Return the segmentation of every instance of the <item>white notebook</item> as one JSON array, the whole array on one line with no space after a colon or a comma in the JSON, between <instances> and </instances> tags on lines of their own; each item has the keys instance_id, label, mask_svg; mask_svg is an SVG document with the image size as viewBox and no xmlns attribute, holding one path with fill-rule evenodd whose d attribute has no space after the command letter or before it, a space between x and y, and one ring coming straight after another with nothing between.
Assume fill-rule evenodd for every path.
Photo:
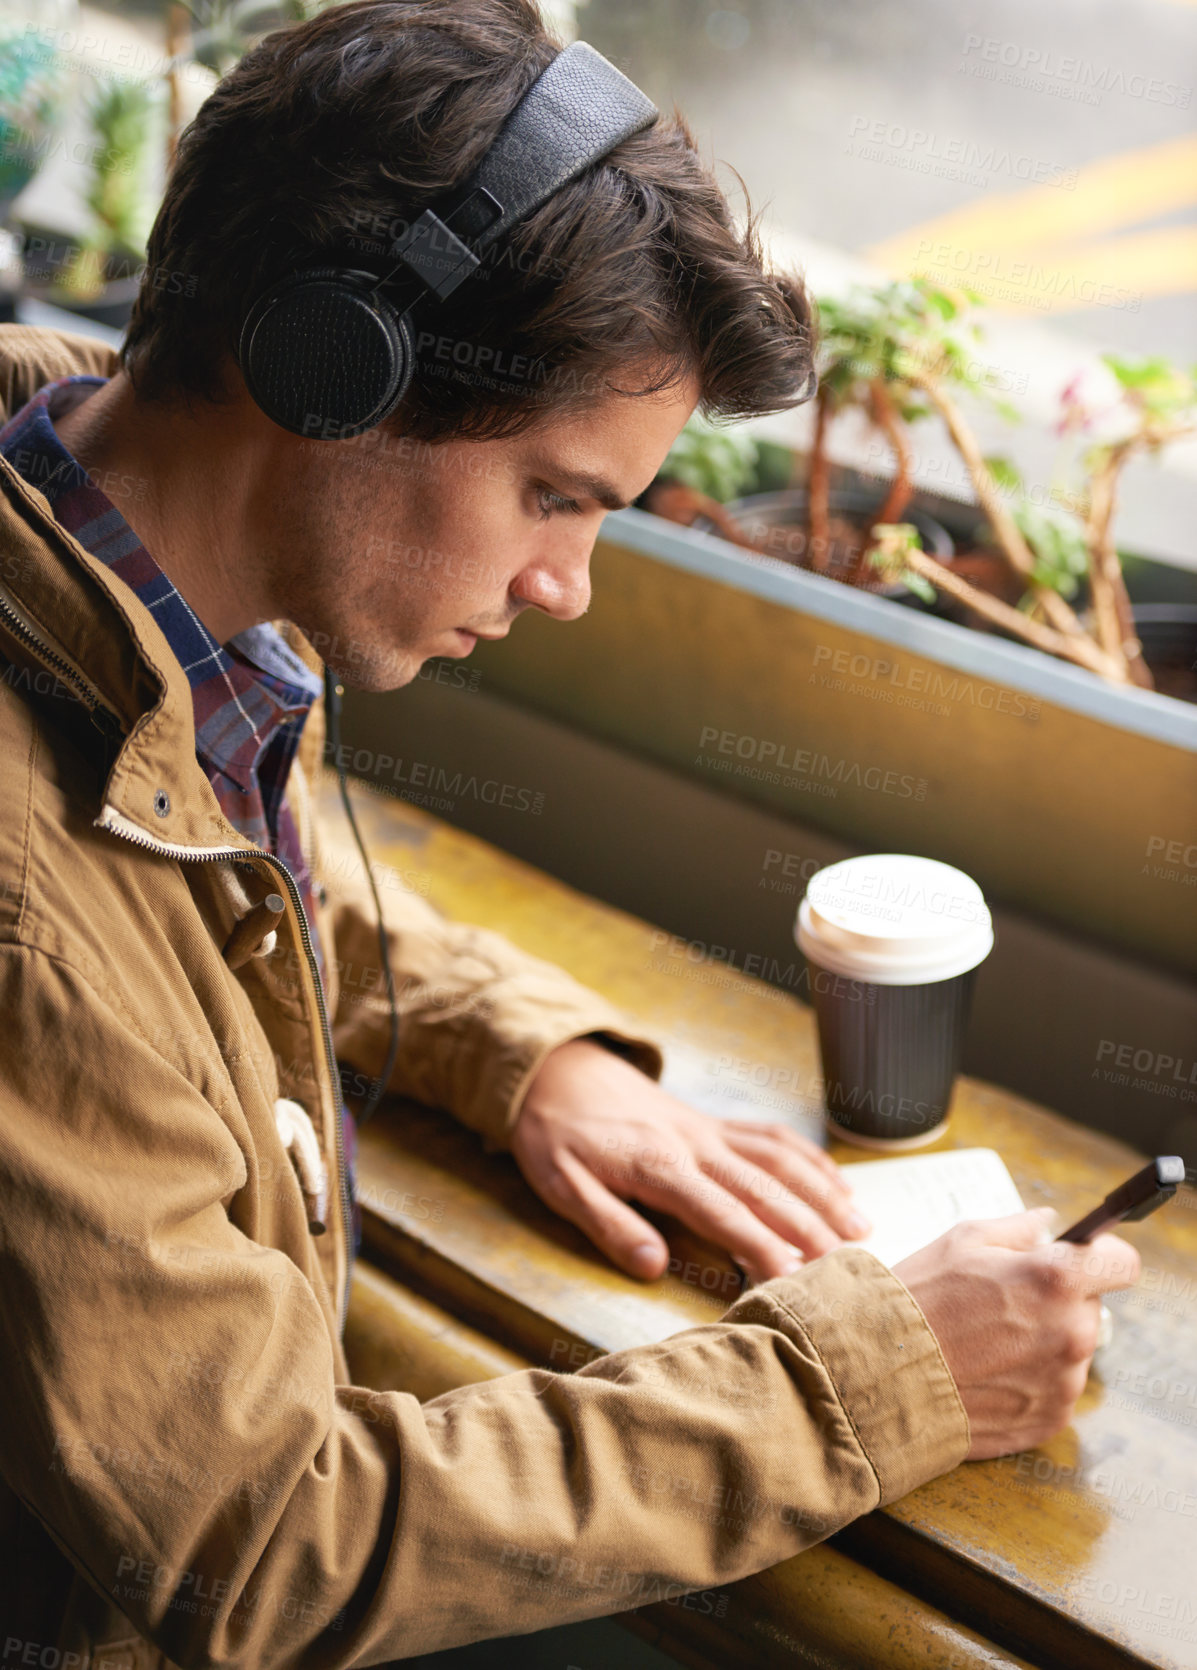
<instances>
[{"instance_id":1,"label":"white notebook","mask_svg":"<svg viewBox=\"0 0 1197 1670\"><path fill-rule=\"evenodd\" d=\"M1012 1215L1026 1209L1000 1154L986 1147L844 1164L841 1169L862 1212L874 1226L870 1237L854 1244L863 1246L890 1267L934 1240L959 1221Z\"/></svg>"}]
</instances>

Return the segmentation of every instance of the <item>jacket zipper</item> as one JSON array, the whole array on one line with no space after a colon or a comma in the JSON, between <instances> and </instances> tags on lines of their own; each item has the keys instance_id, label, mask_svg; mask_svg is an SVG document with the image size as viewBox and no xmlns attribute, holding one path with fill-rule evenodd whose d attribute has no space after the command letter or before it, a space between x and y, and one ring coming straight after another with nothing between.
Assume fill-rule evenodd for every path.
<instances>
[{"instance_id":1,"label":"jacket zipper","mask_svg":"<svg viewBox=\"0 0 1197 1670\"><path fill-rule=\"evenodd\" d=\"M110 805L104 805L96 825L152 852L181 861L262 860L282 875L300 928L300 935L316 995L333 1100L335 1141L346 1268L345 1286L341 1298L339 1321L342 1328L347 1314L352 1261L352 1211L345 1158L338 1071L323 988L306 915L294 876L284 860L257 847L230 847L196 848L158 841ZM4 593L0 591L0 613L18 637L31 646L77 695L98 727L108 738L121 729L118 718L70 662L46 645Z\"/></svg>"},{"instance_id":2,"label":"jacket zipper","mask_svg":"<svg viewBox=\"0 0 1197 1670\"><path fill-rule=\"evenodd\" d=\"M121 730L119 717L102 699L94 689L68 660L46 645L4 592L0 590L0 614L8 624L16 636L36 650L40 658L52 668L61 681L69 686L86 709L93 723L109 741Z\"/></svg>"}]
</instances>

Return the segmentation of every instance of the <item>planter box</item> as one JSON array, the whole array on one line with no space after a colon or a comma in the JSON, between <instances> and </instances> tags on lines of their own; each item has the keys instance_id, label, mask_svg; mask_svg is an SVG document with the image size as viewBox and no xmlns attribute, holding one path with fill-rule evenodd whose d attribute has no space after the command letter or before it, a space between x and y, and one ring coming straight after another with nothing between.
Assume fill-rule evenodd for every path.
<instances>
[{"instance_id":1,"label":"planter box","mask_svg":"<svg viewBox=\"0 0 1197 1670\"><path fill-rule=\"evenodd\" d=\"M474 655L489 688L718 788L864 847L920 853L959 865L997 899L1182 973L1197 968L1197 709L1154 693L1116 687L1032 649L921 614L784 564L753 560L723 541L630 509L607 517L593 557L594 600L587 616L566 630L535 614L518 628L518 652L480 643Z\"/></svg>"}]
</instances>

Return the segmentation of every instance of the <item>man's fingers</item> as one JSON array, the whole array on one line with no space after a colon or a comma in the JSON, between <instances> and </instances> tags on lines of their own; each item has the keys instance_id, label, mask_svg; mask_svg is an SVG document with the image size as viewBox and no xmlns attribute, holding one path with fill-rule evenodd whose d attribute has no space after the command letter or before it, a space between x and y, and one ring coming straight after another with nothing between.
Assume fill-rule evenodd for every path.
<instances>
[{"instance_id":1,"label":"man's fingers","mask_svg":"<svg viewBox=\"0 0 1197 1670\"><path fill-rule=\"evenodd\" d=\"M1000 1246L1015 1250L1022 1250L1042 1245L1051 1240L1061 1224L1059 1212L1054 1207L1042 1207L1007 1216L968 1221L974 1234L985 1244Z\"/></svg>"},{"instance_id":2,"label":"man's fingers","mask_svg":"<svg viewBox=\"0 0 1197 1670\"><path fill-rule=\"evenodd\" d=\"M814 1165L801 1151L754 1132L743 1133L730 1128L725 1124L723 1128L726 1142L735 1152L784 1185L791 1195L806 1203L843 1238L852 1239L868 1235L872 1226L856 1208L851 1196L842 1189L831 1186L823 1169ZM777 1191L775 1186L770 1192L776 1198Z\"/></svg>"},{"instance_id":3,"label":"man's fingers","mask_svg":"<svg viewBox=\"0 0 1197 1670\"><path fill-rule=\"evenodd\" d=\"M765 1139L815 1166L838 1192L845 1194L851 1193L850 1179L842 1168L814 1141L783 1124L725 1120L721 1124L725 1140L732 1141L740 1134Z\"/></svg>"},{"instance_id":4,"label":"man's fingers","mask_svg":"<svg viewBox=\"0 0 1197 1670\"><path fill-rule=\"evenodd\" d=\"M668 1247L663 1237L647 1220L615 1195L589 1170L585 1163L567 1150L562 1150L550 1161L540 1158L530 1164L529 1181L550 1208L577 1226L625 1273L645 1280L661 1276L668 1265Z\"/></svg>"},{"instance_id":5,"label":"man's fingers","mask_svg":"<svg viewBox=\"0 0 1197 1670\"><path fill-rule=\"evenodd\" d=\"M1132 1244L1113 1234L1103 1233L1087 1244L1054 1243L1043 1250L1050 1269L1060 1272L1065 1284L1086 1297L1096 1297L1103 1293L1127 1289L1137 1284L1141 1270L1141 1259L1138 1251Z\"/></svg>"},{"instance_id":6,"label":"man's fingers","mask_svg":"<svg viewBox=\"0 0 1197 1670\"><path fill-rule=\"evenodd\" d=\"M1009 1217L972 1221L969 1231L988 1244L1019 1250L1038 1249L1043 1268L1078 1293L1090 1297L1135 1286L1139 1278L1142 1262L1135 1246L1115 1235L1103 1233L1087 1244L1055 1241L1062 1220L1056 1208L1043 1207Z\"/></svg>"},{"instance_id":7,"label":"man's fingers","mask_svg":"<svg viewBox=\"0 0 1197 1670\"><path fill-rule=\"evenodd\" d=\"M758 1218L785 1240L798 1248L809 1258L816 1258L841 1244L841 1236L829 1219L788 1188L783 1180L747 1160L734 1150L725 1157L706 1162L703 1169L753 1211Z\"/></svg>"},{"instance_id":8,"label":"man's fingers","mask_svg":"<svg viewBox=\"0 0 1197 1670\"><path fill-rule=\"evenodd\" d=\"M768 1227L749 1206L713 1177L701 1174L687 1178L683 1184L670 1187L652 1177L646 1177L636 1186L636 1196L646 1204L670 1213L698 1234L725 1250L739 1263L753 1283L791 1272L803 1261L804 1253Z\"/></svg>"},{"instance_id":9,"label":"man's fingers","mask_svg":"<svg viewBox=\"0 0 1197 1670\"><path fill-rule=\"evenodd\" d=\"M1097 1293L1125 1290L1137 1284L1141 1274L1142 1263L1139 1251L1133 1244L1112 1233L1102 1233L1091 1244L1091 1251L1100 1252L1109 1262L1100 1285L1093 1290Z\"/></svg>"}]
</instances>

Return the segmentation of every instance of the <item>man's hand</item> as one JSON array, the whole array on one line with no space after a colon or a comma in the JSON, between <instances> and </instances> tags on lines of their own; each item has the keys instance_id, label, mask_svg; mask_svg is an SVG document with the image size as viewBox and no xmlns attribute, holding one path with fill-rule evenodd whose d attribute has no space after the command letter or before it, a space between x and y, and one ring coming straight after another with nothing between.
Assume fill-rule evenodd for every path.
<instances>
[{"instance_id":1,"label":"man's hand","mask_svg":"<svg viewBox=\"0 0 1197 1670\"><path fill-rule=\"evenodd\" d=\"M576 1225L626 1273L644 1278L660 1277L668 1266L668 1246L657 1229L625 1202L631 1199L667 1212L732 1255L753 1283L781 1275L850 1239L869 1234L870 1225L854 1213L842 1172L818 1146L782 1125L720 1120L703 1114L668 1094L638 1069L590 1040L578 1039L558 1047L545 1060L527 1092L511 1138L512 1151L527 1181L549 1207Z\"/></svg>"},{"instance_id":2,"label":"man's hand","mask_svg":"<svg viewBox=\"0 0 1197 1670\"><path fill-rule=\"evenodd\" d=\"M1134 1286L1140 1272L1140 1256L1132 1244L1106 1233L1083 1245L1053 1242L1048 1207L1004 1218L963 1223L894 1266L893 1272L914 1297L937 1339L964 1403L973 1440L966 1460L980 1460L1016 1453L1044 1442L1067 1425L1086 1382L1097 1340L1101 1293Z\"/></svg>"}]
</instances>

